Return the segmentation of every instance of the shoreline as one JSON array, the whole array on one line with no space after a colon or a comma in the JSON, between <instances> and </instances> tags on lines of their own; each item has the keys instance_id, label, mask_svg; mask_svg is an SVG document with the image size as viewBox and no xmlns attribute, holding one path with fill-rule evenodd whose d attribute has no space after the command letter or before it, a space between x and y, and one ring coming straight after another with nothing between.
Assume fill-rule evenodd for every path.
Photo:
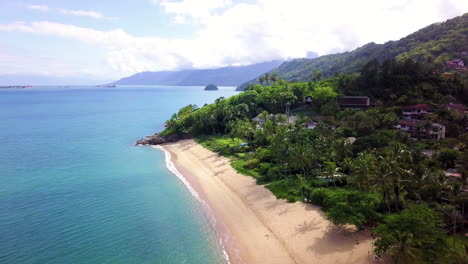
<instances>
[{"instance_id":1,"label":"shoreline","mask_svg":"<svg viewBox=\"0 0 468 264\"><path fill-rule=\"evenodd\" d=\"M154 146L150 146L163 152L165 156L166 168L172 173L182 182L189 191L191 195L197 199L201 204L210 223L214 230L219 243L221 247L223 256L228 264L243 263L242 258L236 257L236 254L229 254L226 248L228 247L231 249L237 248L234 237L230 233L228 228L224 225L222 220L215 213L207 202L202 189L196 188L197 182L186 169L177 165L173 160L173 154L163 146L159 145ZM233 262L230 260L233 256L237 261Z\"/></svg>"},{"instance_id":2,"label":"shoreline","mask_svg":"<svg viewBox=\"0 0 468 264\"><path fill-rule=\"evenodd\" d=\"M165 144L160 148L166 153L166 159L170 158L174 168L170 168L170 164L166 161L169 170L182 180L192 193L203 205L209 215L221 245L227 256L228 263L276 263L280 264L295 263L375 263L372 259L372 248L369 231L362 231L358 232L336 227L326 219L319 207L307 204L297 203L288 203L284 200L277 199L268 189L261 185L257 185L252 177L239 174L231 167L228 159L208 150L193 140L183 140L178 142Z\"/></svg>"}]
</instances>

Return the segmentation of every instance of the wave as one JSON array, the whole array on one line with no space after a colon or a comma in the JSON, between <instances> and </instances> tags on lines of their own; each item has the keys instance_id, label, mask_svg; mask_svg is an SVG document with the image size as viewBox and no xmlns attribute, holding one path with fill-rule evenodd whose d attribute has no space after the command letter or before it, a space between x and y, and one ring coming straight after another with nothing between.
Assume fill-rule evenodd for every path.
<instances>
[{"instance_id":1,"label":"wave","mask_svg":"<svg viewBox=\"0 0 468 264\"><path fill-rule=\"evenodd\" d=\"M222 254L227 263L230 264L230 259L228 254L225 249L225 245L224 241L229 241L229 236L225 237L216 230L217 223L215 215L210 207L207 202L202 199L198 193L190 184L187 180L177 169L172 161L171 155L169 151L168 151L163 147L159 145L150 147L157 149L161 151L165 154L165 158L166 166L170 172L172 172L186 187L189 191L191 195L197 199L202 205L207 213L208 213L208 217L210 224L214 227L217 237L218 235L220 247L221 245Z\"/></svg>"}]
</instances>

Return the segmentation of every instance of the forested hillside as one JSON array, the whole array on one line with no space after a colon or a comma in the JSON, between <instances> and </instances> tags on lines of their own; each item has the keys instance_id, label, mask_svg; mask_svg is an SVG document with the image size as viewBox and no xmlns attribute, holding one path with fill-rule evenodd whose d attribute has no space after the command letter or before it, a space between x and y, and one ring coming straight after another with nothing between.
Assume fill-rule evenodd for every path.
<instances>
[{"instance_id":1,"label":"forested hillside","mask_svg":"<svg viewBox=\"0 0 468 264\"><path fill-rule=\"evenodd\" d=\"M442 23L435 23L424 28L397 41L390 41L384 44L369 43L361 47L349 52L327 55L312 59L297 59L289 61L270 71L270 73L276 72L280 78L290 81L310 81L314 70L320 72L322 77L328 77L338 73L351 73L359 71L365 64L374 59L380 62L394 58L398 60L406 59L410 58L419 61L429 61L433 62L437 65L442 66L444 62L455 57L462 57L465 61L468 59L467 55L461 56L461 52L468 52L468 14L454 18ZM241 88L245 88L245 83Z\"/></svg>"}]
</instances>

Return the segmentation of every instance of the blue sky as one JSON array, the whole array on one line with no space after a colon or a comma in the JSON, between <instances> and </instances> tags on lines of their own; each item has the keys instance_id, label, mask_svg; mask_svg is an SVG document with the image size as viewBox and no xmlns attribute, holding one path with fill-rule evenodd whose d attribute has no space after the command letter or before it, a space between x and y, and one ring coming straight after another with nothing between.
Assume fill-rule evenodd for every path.
<instances>
[{"instance_id":1,"label":"blue sky","mask_svg":"<svg viewBox=\"0 0 468 264\"><path fill-rule=\"evenodd\" d=\"M337 0L318 1L312 0L140 0L82 0L78 1L50 0L0 0L0 75L12 74L57 76L65 78L90 78L100 80L111 80L143 71L170 70L185 68L206 68L254 63L275 59L306 57L307 52L313 51L321 55L350 50L372 41L380 43L401 38L424 26L460 15L468 11L468 1L456 0L357 0L353 1Z\"/></svg>"}]
</instances>

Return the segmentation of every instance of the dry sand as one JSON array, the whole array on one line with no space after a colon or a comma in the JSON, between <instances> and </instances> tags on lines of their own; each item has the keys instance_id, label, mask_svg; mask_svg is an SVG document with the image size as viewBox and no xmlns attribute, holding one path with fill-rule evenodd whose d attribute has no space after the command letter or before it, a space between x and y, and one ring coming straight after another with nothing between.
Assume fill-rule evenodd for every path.
<instances>
[{"instance_id":1,"label":"dry sand","mask_svg":"<svg viewBox=\"0 0 468 264\"><path fill-rule=\"evenodd\" d=\"M192 140L185 140L175 143L167 144L163 146L171 155L172 160L176 167L209 206L218 220L216 226L217 232L223 240L231 263L266 263L270 264L307 263L333 263L352 264L373 263L371 241L368 231L357 232L336 227L325 218L319 207L300 203L288 203L284 200L278 200L265 186L257 185L253 178L239 174L231 167L228 159L211 152Z\"/></svg>"}]
</instances>

